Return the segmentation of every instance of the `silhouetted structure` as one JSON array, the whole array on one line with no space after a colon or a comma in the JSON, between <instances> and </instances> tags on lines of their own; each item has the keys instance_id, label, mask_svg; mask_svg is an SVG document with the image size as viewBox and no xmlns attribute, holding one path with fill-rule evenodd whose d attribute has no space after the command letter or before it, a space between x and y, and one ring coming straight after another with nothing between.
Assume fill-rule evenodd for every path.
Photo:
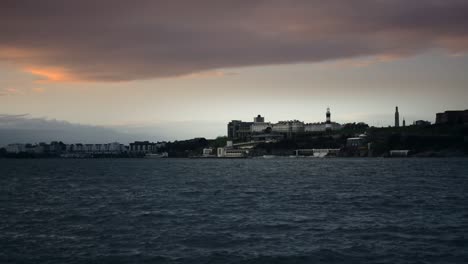
<instances>
[{"instance_id":1,"label":"silhouetted structure","mask_svg":"<svg viewBox=\"0 0 468 264\"><path fill-rule=\"evenodd\" d=\"M401 126L399 124L399 115L398 106L396 106L395 113L395 125L393 126L397 127Z\"/></svg>"},{"instance_id":2,"label":"silhouetted structure","mask_svg":"<svg viewBox=\"0 0 468 264\"><path fill-rule=\"evenodd\" d=\"M129 151L132 153L157 153L159 148L163 147L165 145L162 143L155 143L147 141L135 141L134 143L130 143L129 146Z\"/></svg>"},{"instance_id":3,"label":"silhouetted structure","mask_svg":"<svg viewBox=\"0 0 468 264\"><path fill-rule=\"evenodd\" d=\"M265 118L259 114L252 120L255 122L244 122L240 120L233 120L227 124L227 134L229 139L236 140L250 140L254 135L274 133L278 135L280 134L290 138L295 135L307 133L329 131L333 131L342 129L342 125L335 122L331 122L330 108L327 108L326 117L326 122L316 123L310 123L306 124L302 121L296 120L279 121L276 123L265 122Z\"/></svg>"},{"instance_id":4,"label":"silhouetted structure","mask_svg":"<svg viewBox=\"0 0 468 264\"><path fill-rule=\"evenodd\" d=\"M427 126L431 125L431 122L423 120L417 120L413 122L413 125L420 126Z\"/></svg>"},{"instance_id":5,"label":"silhouetted structure","mask_svg":"<svg viewBox=\"0 0 468 264\"><path fill-rule=\"evenodd\" d=\"M468 110L460 110L456 111L446 111L442 113L437 113L436 116L436 124L468 124Z\"/></svg>"},{"instance_id":6,"label":"silhouetted structure","mask_svg":"<svg viewBox=\"0 0 468 264\"><path fill-rule=\"evenodd\" d=\"M231 120L233 121L229 122L227 127L228 131L228 138L233 139L245 139L251 136L252 133L251 128L253 122L244 122L240 120Z\"/></svg>"},{"instance_id":7,"label":"silhouetted structure","mask_svg":"<svg viewBox=\"0 0 468 264\"><path fill-rule=\"evenodd\" d=\"M254 122L257 123L263 123L265 119L261 115L257 115L257 117L254 117Z\"/></svg>"}]
</instances>

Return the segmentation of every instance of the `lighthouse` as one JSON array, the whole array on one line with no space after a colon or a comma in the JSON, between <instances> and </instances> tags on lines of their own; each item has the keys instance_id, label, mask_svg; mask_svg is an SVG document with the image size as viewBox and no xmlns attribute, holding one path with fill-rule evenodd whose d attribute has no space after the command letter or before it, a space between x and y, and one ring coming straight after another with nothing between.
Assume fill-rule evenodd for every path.
<instances>
[{"instance_id":1,"label":"lighthouse","mask_svg":"<svg viewBox=\"0 0 468 264\"><path fill-rule=\"evenodd\" d=\"M331 117L330 108L327 108L326 117L326 131L330 131L332 130L331 123Z\"/></svg>"}]
</instances>

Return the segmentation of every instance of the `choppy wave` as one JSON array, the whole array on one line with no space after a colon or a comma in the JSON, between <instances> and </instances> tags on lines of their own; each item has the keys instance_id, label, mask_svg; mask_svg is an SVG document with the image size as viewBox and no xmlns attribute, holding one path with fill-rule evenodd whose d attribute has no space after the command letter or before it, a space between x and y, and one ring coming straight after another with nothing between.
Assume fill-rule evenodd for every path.
<instances>
[{"instance_id":1,"label":"choppy wave","mask_svg":"<svg viewBox=\"0 0 468 264\"><path fill-rule=\"evenodd\" d=\"M406 159L246 160L168 160L0 160L0 263L468 263L468 159Z\"/></svg>"}]
</instances>

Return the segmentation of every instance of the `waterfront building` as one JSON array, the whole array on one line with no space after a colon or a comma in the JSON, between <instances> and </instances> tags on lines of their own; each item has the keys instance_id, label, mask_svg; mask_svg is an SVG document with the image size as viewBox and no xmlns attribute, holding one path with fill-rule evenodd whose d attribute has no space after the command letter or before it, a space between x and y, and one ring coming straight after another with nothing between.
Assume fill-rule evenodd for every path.
<instances>
[{"instance_id":1,"label":"waterfront building","mask_svg":"<svg viewBox=\"0 0 468 264\"><path fill-rule=\"evenodd\" d=\"M29 153L37 154L41 154L45 152L47 150L46 149L45 145L41 143L41 144L32 145L30 144L20 144L17 143L13 144L8 144L5 148L6 152L9 153L14 153L16 154L24 152Z\"/></svg>"},{"instance_id":2,"label":"waterfront building","mask_svg":"<svg viewBox=\"0 0 468 264\"><path fill-rule=\"evenodd\" d=\"M26 145L24 144L20 144L16 143L14 144L8 144L5 148L7 153L17 153L26 152Z\"/></svg>"},{"instance_id":3,"label":"waterfront building","mask_svg":"<svg viewBox=\"0 0 468 264\"><path fill-rule=\"evenodd\" d=\"M446 111L442 113L437 113L436 116L436 124L468 124L468 110L463 110L465 111L459 110L455 110L457 111Z\"/></svg>"},{"instance_id":4,"label":"waterfront building","mask_svg":"<svg viewBox=\"0 0 468 264\"><path fill-rule=\"evenodd\" d=\"M398 106L396 106L395 113L395 122L394 126L397 127L399 127L399 115Z\"/></svg>"},{"instance_id":5,"label":"waterfront building","mask_svg":"<svg viewBox=\"0 0 468 264\"><path fill-rule=\"evenodd\" d=\"M364 134L362 134L358 136L360 137L347 138L346 145L348 147L354 148L358 148L364 146L367 141L367 136Z\"/></svg>"},{"instance_id":6,"label":"waterfront building","mask_svg":"<svg viewBox=\"0 0 468 264\"><path fill-rule=\"evenodd\" d=\"M332 156L337 157L340 151L340 149L297 149L293 152L295 152L295 157L306 156L310 156L318 158L322 158Z\"/></svg>"},{"instance_id":7,"label":"waterfront building","mask_svg":"<svg viewBox=\"0 0 468 264\"><path fill-rule=\"evenodd\" d=\"M36 154L43 154L45 151L46 150L44 145L34 145L26 144L26 152Z\"/></svg>"},{"instance_id":8,"label":"waterfront building","mask_svg":"<svg viewBox=\"0 0 468 264\"><path fill-rule=\"evenodd\" d=\"M213 156L213 148L204 148L202 152L202 156L204 157L208 157Z\"/></svg>"},{"instance_id":9,"label":"waterfront building","mask_svg":"<svg viewBox=\"0 0 468 264\"><path fill-rule=\"evenodd\" d=\"M79 143L75 144L67 144L65 149L67 153L75 153L98 154L119 154L125 152L126 152L126 146L117 142L112 142L114 143L100 144L83 144Z\"/></svg>"},{"instance_id":10,"label":"waterfront building","mask_svg":"<svg viewBox=\"0 0 468 264\"><path fill-rule=\"evenodd\" d=\"M155 143L147 141L136 141L134 142L129 144L129 152L134 153L157 153L159 148L163 146L159 143Z\"/></svg>"},{"instance_id":11,"label":"waterfront building","mask_svg":"<svg viewBox=\"0 0 468 264\"><path fill-rule=\"evenodd\" d=\"M62 142L52 141L49 145L49 152L54 153L60 153L64 151L66 151L66 145Z\"/></svg>"},{"instance_id":12,"label":"waterfront building","mask_svg":"<svg viewBox=\"0 0 468 264\"><path fill-rule=\"evenodd\" d=\"M390 150L389 155L390 153L390 157L406 157L408 156L410 151L408 150Z\"/></svg>"},{"instance_id":13,"label":"waterfront building","mask_svg":"<svg viewBox=\"0 0 468 264\"><path fill-rule=\"evenodd\" d=\"M217 150L217 157L220 158L240 158L247 157L249 152L248 150L244 149L238 149L223 147L219 147Z\"/></svg>"},{"instance_id":14,"label":"waterfront building","mask_svg":"<svg viewBox=\"0 0 468 264\"><path fill-rule=\"evenodd\" d=\"M405 127L406 127L406 122L404 118L403 117L402 126Z\"/></svg>"},{"instance_id":15,"label":"waterfront building","mask_svg":"<svg viewBox=\"0 0 468 264\"><path fill-rule=\"evenodd\" d=\"M84 152L87 153L93 153L94 149L94 144L85 144L84 147Z\"/></svg>"},{"instance_id":16,"label":"waterfront building","mask_svg":"<svg viewBox=\"0 0 468 264\"><path fill-rule=\"evenodd\" d=\"M359 137L356 137L352 138L348 138L346 142L346 146L349 147L359 147L363 145L364 143L364 139Z\"/></svg>"}]
</instances>

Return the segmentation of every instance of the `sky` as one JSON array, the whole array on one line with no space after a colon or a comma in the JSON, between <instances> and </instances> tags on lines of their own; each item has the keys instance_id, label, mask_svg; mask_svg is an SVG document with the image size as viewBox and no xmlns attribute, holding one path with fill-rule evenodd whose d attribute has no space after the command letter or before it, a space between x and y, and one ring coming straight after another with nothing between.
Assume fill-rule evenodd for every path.
<instances>
[{"instance_id":1,"label":"sky","mask_svg":"<svg viewBox=\"0 0 468 264\"><path fill-rule=\"evenodd\" d=\"M0 5L0 133L5 141L48 140L54 136L69 141L101 141L107 139L125 141L149 139L153 141L222 136L226 134L226 123L233 119L250 121L259 113L271 122L296 119L308 122L324 122L326 107L331 108L333 122L365 122L375 126L392 125L395 106L399 106L400 114L409 123L420 118L434 122L436 112L455 109L468 109L468 0L436 0L414 1L401 0L257 1L233 1L213 0L185 1L65 0L1 0Z\"/></svg>"}]
</instances>

